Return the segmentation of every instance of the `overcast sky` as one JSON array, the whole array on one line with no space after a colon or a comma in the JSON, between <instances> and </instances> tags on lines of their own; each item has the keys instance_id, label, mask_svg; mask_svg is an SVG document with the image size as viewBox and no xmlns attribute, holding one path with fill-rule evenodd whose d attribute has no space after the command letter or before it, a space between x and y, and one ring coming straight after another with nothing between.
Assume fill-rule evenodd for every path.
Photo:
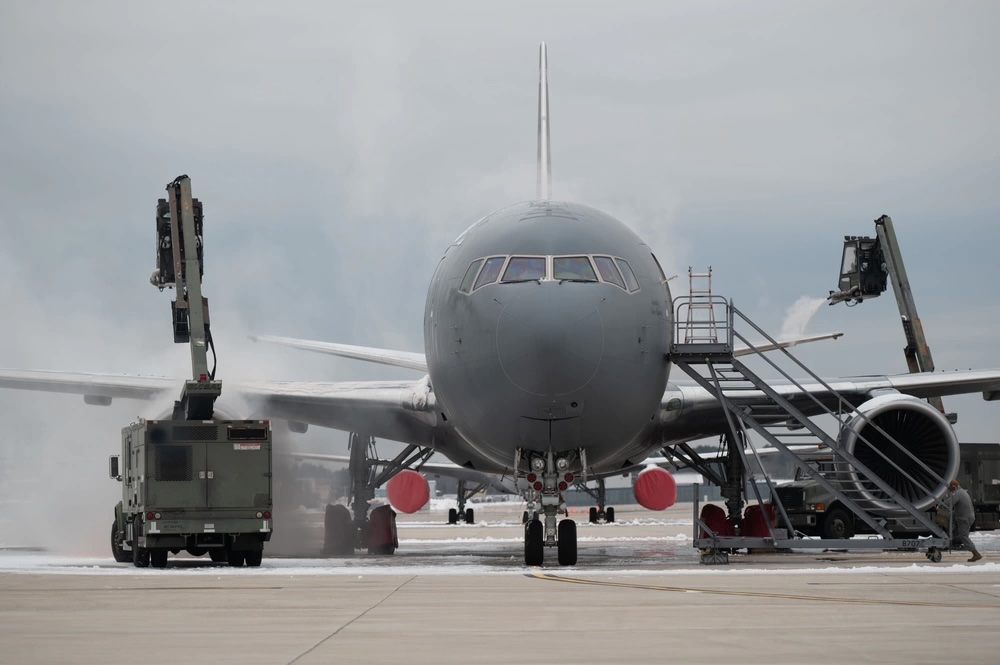
<instances>
[{"instance_id":1,"label":"overcast sky","mask_svg":"<svg viewBox=\"0 0 1000 665\"><path fill-rule=\"evenodd\" d=\"M186 172L205 207L206 281L223 378L352 379L410 377L412 372L250 345L243 338L250 332L422 351L422 318L427 283L444 249L465 227L489 211L534 194L538 42L549 44L554 198L585 202L614 214L645 238L682 294L688 266L715 271L714 288L771 332L780 330L788 308L801 297L821 297L835 287L843 234L874 234L873 218L892 215L938 369L998 366L998 231L1000 9L993 3L772 3L673 2L588 3L64 2L0 3L0 366L107 372L183 375L188 350L170 343L169 296L152 289L154 204L169 180ZM118 486L104 479L104 455L116 451L118 428L139 411L135 404L86 409L79 398L3 391L0 402L7 458L50 465L71 442L94 480L114 496ZM857 308L821 307L808 331L844 330L846 338L801 352L804 361L824 375L904 372L903 339L894 300L888 295ZM960 413L959 434L963 440L998 440L998 407L974 396L945 402ZM45 455L25 451L56 440Z\"/></svg>"}]
</instances>

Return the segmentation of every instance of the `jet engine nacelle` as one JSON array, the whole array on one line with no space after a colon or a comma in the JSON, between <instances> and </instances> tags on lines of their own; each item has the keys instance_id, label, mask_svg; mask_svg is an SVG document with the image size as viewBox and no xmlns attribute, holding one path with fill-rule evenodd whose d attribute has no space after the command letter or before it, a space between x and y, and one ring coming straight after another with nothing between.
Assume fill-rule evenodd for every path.
<instances>
[{"instance_id":1,"label":"jet engine nacelle","mask_svg":"<svg viewBox=\"0 0 1000 665\"><path fill-rule=\"evenodd\" d=\"M840 437L841 446L920 511L930 508L947 490L947 482L957 474L960 456L957 438L945 416L925 401L912 396L893 394L872 398L856 409L867 418L857 415L849 422ZM866 507L877 511L892 512L899 509L883 491L851 469L848 475L848 484L861 491ZM931 474L871 424L877 425L929 469ZM913 480L900 473L893 464L906 472Z\"/></svg>"},{"instance_id":2,"label":"jet engine nacelle","mask_svg":"<svg viewBox=\"0 0 1000 665\"><path fill-rule=\"evenodd\" d=\"M429 485L421 473L412 470L404 469L392 477L386 484L386 494L391 505L398 511L409 514L419 510L429 501Z\"/></svg>"}]
</instances>

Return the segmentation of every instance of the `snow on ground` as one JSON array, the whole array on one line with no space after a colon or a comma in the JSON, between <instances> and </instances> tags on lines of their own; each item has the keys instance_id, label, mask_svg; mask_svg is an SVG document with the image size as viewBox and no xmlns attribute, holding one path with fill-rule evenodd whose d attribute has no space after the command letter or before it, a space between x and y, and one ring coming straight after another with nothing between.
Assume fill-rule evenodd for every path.
<instances>
[{"instance_id":1,"label":"snow on ground","mask_svg":"<svg viewBox=\"0 0 1000 665\"><path fill-rule=\"evenodd\" d=\"M483 557L472 554L453 556L440 552L432 557L359 557L347 559L265 559L260 568L232 568L192 559L173 560L166 570L135 568L128 564L115 564L108 558L78 558L37 553L0 552L0 574L97 575L101 576L144 575L181 575L205 578L275 576L339 576L392 575L406 576L520 575L535 571L574 577L620 575L644 575L696 576L710 574L755 575L786 575L790 574L839 575L883 573L930 575L945 573L1000 573L1000 562L985 562L972 565L964 563L964 558L947 563L912 562L907 565L888 561L883 565L866 562L860 565L845 563L817 567L811 558L800 566L787 562L779 567L701 566L694 552L673 561L663 561L662 565L650 566L648 561L642 562L642 566L613 557L614 561L566 568L554 565L543 568L529 568L522 565L517 554L490 558L488 563L482 563ZM408 558L419 559L411 563Z\"/></svg>"},{"instance_id":2,"label":"snow on ground","mask_svg":"<svg viewBox=\"0 0 1000 665\"><path fill-rule=\"evenodd\" d=\"M206 558L170 557L167 570L138 569L128 564L117 564L108 556L85 556L0 548L0 574L125 575L188 575L197 577L351 575L442 575L523 574L536 570L567 576L623 575L786 574L841 574L886 572L912 574L1000 572L1000 532L974 533L973 539L986 555L986 561L967 565L965 552L945 552L943 563L932 564L920 553L867 551L822 553L814 551L789 554L733 555L728 566L702 566L689 534L658 530L658 520L640 519L631 524L597 525L582 524L579 537L580 563L573 568L561 568L555 564L555 551L545 553L549 565L540 570L523 566L523 543L517 523L505 522L492 526L483 524L442 527L441 523L400 523L400 548L394 556L371 556L363 554L347 558L278 557L266 555L260 569L236 568L210 563ZM432 526L452 535L443 538L423 530Z\"/></svg>"}]
</instances>

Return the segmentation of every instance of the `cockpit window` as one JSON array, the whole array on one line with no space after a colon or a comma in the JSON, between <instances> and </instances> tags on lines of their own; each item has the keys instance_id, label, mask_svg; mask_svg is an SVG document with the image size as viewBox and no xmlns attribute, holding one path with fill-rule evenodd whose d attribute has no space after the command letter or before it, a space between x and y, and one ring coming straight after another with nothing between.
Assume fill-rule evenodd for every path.
<instances>
[{"instance_id":1,"label":"cockpit window","mask_svg":"<svg viewBox=\"0 0 1000 665\"><path fill-rule=\"evenodd\" d=\"M506 257L492 257L486 260L482 270L475 284L474 289L477 289L485 285L495 282L499 275Z\"/></svg>"},{"instance_id":2,"label":"cockpit window","mask_svg":"<svg viewBox=\"0 0 1000 665\"><path fill-rule=\"evenodd\" d=\"M559 281L569 280L574 281L594 282L598 281L596 274L588 256L574 256L572 257L557 257L553 258L553 279Z\"/></svg>"},{"instance_id":3,"label":"cockpit window","mask_svg":"<svg viewBox=\"0 0 1000 665\"><path fill-rule=\"evenodd\" d=\"M621 275L612 258L605 256L595 256L594 260L603 280L610 283L614 284L620 288L626 289L626 286Z\"/></svg>"},{"instance_id":4,"label":"cockpit window","mask_svg":"<svg viewBox=\"0 0 1000 665\"><path fill-rule=\"evenodd\" d=\"M612 284L630 293L635 293L641 288L630 266L624 259L607 255L576 255L572 256L498 256L478 258L471 262L464 275L458 290L466 294L496 282L505 283L556 281L561 283L567 281L596 283L601 282Z\"/></svg>"},{"instance_id":5,"label":"cockpit window","mask_svg":"<svg viewBox=\"0 0 1000 665\"><path fill-rule=\"evenodd\" d=\"M543 257L512 257L509 262L500 283L542 280L546 275L546 259Z\"/></svg>"},{"instance_id":6,"label":"cockpit window","mask_svg":"<svg viewBox=\"0 0 1000 665\"><path fill-rule=\"evenodd\" d=\"M616 262L622 273L629 292L635 291L639 289L639 286L636 278L632 270L629 265L624 259L616 258Z\"/></svg>"},{"instance_id":7,"label":"cockpit window","mask_svg":"<svg viewBox=\"0 0 1000 665\"><path fill-rule=\"evenodd\" d=\"M463 279L459 290L468 294L471 290L472 284L484 260L482 259L477 259L471 263Z\"/></svg>"}]
</instances>

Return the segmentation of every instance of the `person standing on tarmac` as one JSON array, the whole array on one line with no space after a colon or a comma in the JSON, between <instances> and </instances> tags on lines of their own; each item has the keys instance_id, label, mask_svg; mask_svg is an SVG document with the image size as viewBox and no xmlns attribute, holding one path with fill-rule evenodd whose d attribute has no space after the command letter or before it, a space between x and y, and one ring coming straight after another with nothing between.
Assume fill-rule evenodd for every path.
<instances>
[{"instance_id":1,"label":"person standing on tarmac","mask_svg":"<svg viewBox=\"0 0 1000 665\"><path fill-rule=\"evenodd\" d=\"M949 484L949 500L954 527L953 537L972 553L972 557L967 561L974 562L983 558L981 554L976 548L969 535L971 527L976 517L971 499L967 491L961 487L958 479L952 479Z\"/></svg>"}]
</instances>

